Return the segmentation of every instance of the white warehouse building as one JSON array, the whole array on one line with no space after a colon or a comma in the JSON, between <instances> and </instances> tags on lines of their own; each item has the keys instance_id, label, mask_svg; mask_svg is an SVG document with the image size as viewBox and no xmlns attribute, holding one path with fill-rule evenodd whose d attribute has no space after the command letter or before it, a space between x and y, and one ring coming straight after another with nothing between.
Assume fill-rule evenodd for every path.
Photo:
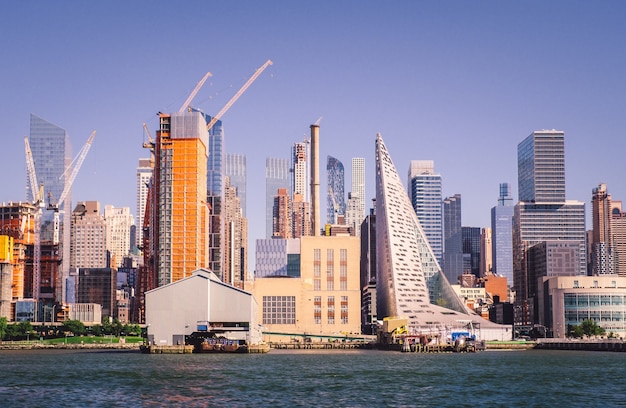
<instances>
[{"instance_id":1,"label":"white warehouse building","mask_svg":"<svg viewBox=\"0 0 626 408\"><path fill-rule=\"evenodd\" d=\"M198 269L188 277L146 292L145 296L146 308L145 312L148 340L150 344L159 346L184 344L185 336L197 331L213 331L218 335L234 340L245 340L247 344L258 344L263 340L257 318L258 305L252 294L224 283L213 273L205 269Z\"/></svg>"}]
</instances>

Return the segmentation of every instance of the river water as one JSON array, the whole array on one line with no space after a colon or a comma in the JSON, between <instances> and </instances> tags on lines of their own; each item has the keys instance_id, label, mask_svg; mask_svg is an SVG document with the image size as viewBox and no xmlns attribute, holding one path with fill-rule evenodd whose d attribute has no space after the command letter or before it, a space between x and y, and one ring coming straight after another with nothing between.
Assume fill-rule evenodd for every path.
<instances>
[{"instance_id":1,"label":"river water","mask_svg":"<svg viewBox=\"0 0 626 408\"><path fill-rule=\"evenodd\" d=\"M371 350L288 351L274 350L267 354L248 354L145 355L134 351L31 350L33 351L0 351L0 407L138 407L175 406L198 407L292 407L296 406L333 407L472 407L561 407L626 407L626 353L530 350L526 351L487 351L476 353L421 354Z\"/></svg>"}]
</instances>

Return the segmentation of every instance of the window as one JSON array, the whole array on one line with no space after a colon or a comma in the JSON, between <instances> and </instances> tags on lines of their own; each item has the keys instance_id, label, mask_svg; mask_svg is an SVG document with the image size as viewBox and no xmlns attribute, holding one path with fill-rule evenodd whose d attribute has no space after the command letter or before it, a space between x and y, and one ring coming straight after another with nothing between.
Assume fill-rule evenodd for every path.
<instances>
[{"instance_id":1,"label":"window","mask_svg":"<svg viewBox=\"0 0 626 408\"><path fill-rule=\"evenodd\" d=\"M296 324L296 317L295 296L263 296L263 324Z\"/></svg>"}]
</instances>

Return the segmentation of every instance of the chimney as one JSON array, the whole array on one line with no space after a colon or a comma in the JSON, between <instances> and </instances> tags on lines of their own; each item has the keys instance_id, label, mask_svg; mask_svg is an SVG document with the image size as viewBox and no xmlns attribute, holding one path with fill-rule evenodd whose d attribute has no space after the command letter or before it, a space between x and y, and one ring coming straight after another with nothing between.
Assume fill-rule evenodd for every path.
<instances>
[{"instance_id":1,"label":"chimney","mask_svg":"<svg viewBox=\"0 0 626 408\"><path fill-rule=\"evenodd\" d=\"M310 126L311 132L311 207L312 205L311 213L311 218L312 236L319 236L321 228L320 223L320 201L319 162L319 124L314 124Z\"/></svg>"}]
</instances>

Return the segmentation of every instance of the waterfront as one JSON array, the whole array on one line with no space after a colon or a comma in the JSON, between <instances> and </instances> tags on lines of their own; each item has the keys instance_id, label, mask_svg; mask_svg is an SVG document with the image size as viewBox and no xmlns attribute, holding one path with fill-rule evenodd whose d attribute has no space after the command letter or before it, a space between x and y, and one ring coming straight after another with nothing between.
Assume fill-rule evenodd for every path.
<instances>
[{"instance_id":1,"label":"waterfront","mask_svg":"<svg viewBox=\"0 0 626 408\"><path fill-rule=\"evenodd\" d=\"M540 407L569 406L626 406L626 394L622 379L626 359L623 353L563 351L490 351L475 353L420 354L370 350L320 351L297 351L273 350L268 354L233 355L228 354L144 355L134 351L44 350L6 351L0 353L0 397L3 406L93 406L223 406L234 407L257 406L287 407L296 406L325 406L348 407L375 406L437 407L454 406L523 406Z\"/></svg>"}]
</instances>

